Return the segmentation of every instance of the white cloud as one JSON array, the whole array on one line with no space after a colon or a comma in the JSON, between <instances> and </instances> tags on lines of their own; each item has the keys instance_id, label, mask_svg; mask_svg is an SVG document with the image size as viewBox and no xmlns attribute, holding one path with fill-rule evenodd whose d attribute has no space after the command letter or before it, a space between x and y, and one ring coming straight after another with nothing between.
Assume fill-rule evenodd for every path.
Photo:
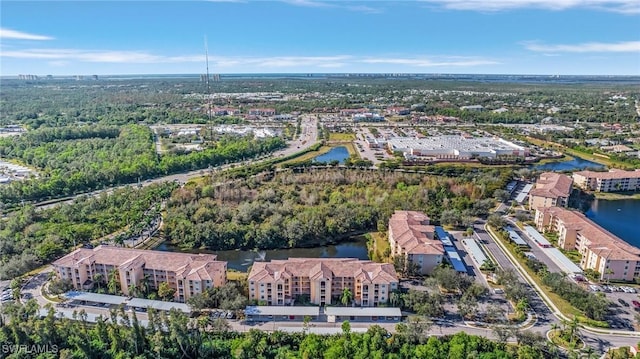
<instances>
[{"instance_id":1,"label":"white cloud","mask_svg":"<svg viewBox=\"0 0 640 359\"><path fill-rule=\"evenodd\" d=\"M547 54L558 53L602 53L613 52L617 53L622 52L633 52L640 53L640 41L626 41L628 42L607 43L593 42L577 44L543 44L536 42L525 42L524 45L527 50L538 52L543 52Z\"/></svg>"},{"instance_id":2,"label":"white cloud","mask_svg":"<svg viewBox=\"0 0 640 359\"><path fill-rule=\"evenodd\" d=\"M41 35L27 33L19 31L4 28L0 28L0 39L7 39L30 40L35 40L39 41L48 40L52 40L53 37Z\"/></svg>"},{"instance_id":3,"label":"white cloud","mask_svg":"<svg viewBox=\"0 0 640 359\"><path fill-rule=\"evenodd\" d=\"M640 5L637 0L420 0L424 2L439 5L447 9L458 10L465 10L485 12L491 12L525 8L535 8L553 10L564 10L572 8L588 8L627 14L640 14Z\"/></svg>"},{"instance_id":4,"label":"white cloud","mask_svg":"<svg viewBox=\"0 0 640 359\"><path fill-rule=\"evenodd\" d=\"M456 56L413 57L368 57L349 55L321 56L264 56L260 57L242 56L209 56L210 67L222 69L245 68L280 69L360 67L364 64L384 64L409 67L468 67L499 64L496 61L474 57ZM67 49L27 49L25 50L12 50L0 52L0 57L5 58L40 60L46 61L49 65L62 66L71 66L75 63L149 64L187 64L196 63L205 64L205 55L186 55L174 56L158 55L143 51L93 50Z\"/></svg>"},{"instance_id":5,"label":"white cloud","mask_svg":"<svg viewBox=\"0 0 640 359\"><path fill-rule=\"evenodd\" d=\"M333 5L325 2L309 0L283 0L283 2L292 5L306 7L333 7Z\"/></svg>"},{"instance_id":6,"label":"white cloud","mask_svg":"<svg viewBox=\"0 0 640 359\"><path fill-rule=\"evenodd\" d=\"M334 1L326 1L304 0L280 0L283 2L291 5L304 7L321 8L333 8L344 9L357 12L372 14L378 14L383 12L382 9L360 4L354 5L346 2Z\"/></svg>"},{"instance_id":7,"label":"white cloud","mask_svg":"<svg viewBox=\"0 0 640 359\"><path fill-rule=\"evenodd\" d=\"M123 63L167 63L192 62L205 61L204 55L194 56L161 56L139 51L113 51L91 50L63 49L27 49L25 50L15 50L3 51L0 56L4 57L13 58L53 60L68 61L72 60L84 62Z\"/></svg>"}]
</instances>

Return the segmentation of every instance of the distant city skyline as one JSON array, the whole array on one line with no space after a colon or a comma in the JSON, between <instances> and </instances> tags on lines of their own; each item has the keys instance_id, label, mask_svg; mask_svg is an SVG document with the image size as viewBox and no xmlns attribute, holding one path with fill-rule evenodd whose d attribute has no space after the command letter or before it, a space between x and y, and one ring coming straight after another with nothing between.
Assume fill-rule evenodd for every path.
<instances>
[{"instance_id":1,"label":"distant city skyline","mask_svg":"<svg viewBox=\"0 0 640 359\"><path fill-rule=\"evenodd\" d=\"M9 1L0 2L0 76L27 74L46 76L156 74L205 74L205 36L208 44L209 71L213 74L264 73L414 73L560 75L640 75L640 5L637 0L492 0L346 1L286 0L274 1L217 0L176 2L171 1Z\"/></svg>"}]
</instances>

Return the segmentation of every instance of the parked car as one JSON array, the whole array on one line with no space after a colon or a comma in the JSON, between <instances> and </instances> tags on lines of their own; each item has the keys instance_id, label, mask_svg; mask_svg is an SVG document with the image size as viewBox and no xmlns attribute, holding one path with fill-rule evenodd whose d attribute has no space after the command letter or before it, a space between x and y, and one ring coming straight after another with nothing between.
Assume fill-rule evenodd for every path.
<instances>
[{"instance_id":1,"label":"parked car","mask_svg":"<svg viewBox=\"0 0 640 359\"><path fill-rule=\"evenodd\" d=\"M627 302L621 298L619 298L618 301L620 304L626 307L629 307L630 306L628 302Z\"/></svg>"},{"instance_id":2,"label":"parked car","mask_svg":"<svg viewBox=\"0 0 640 359\"><path fill-rule=\"evenodd\" d=\"M640 302L636 300L633 300L632 303L636 308L640 308Z\"/></svg>"},{"instance_id":3,"label":"parked car","mask_svg":"<svg viewBox=\"0 0 640 359\"><path fill-rule=\"evenodd\" d=\"M226 314L226 319L232 319L234 315L232 311L228 311Z\"/></svg>"}]
</instances>

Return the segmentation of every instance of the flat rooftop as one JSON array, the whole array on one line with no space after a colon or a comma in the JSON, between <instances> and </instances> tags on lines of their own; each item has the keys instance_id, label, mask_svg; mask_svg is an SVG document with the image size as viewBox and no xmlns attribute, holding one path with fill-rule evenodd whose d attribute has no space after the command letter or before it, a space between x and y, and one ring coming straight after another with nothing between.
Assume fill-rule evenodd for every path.
<instances>
[{"instance_id":1,"label":"flat rooftop","mask_svg":"<svg viewBox=\"0 0 640 359\"><path fill-rule=\"evenodd\" d=\"M315 306L247 306L245 309L245 315L259 315L264 316L264 315L297 316L319 316L320 308Z\"/></svg>"},{"instance_id":2,"label":"flat rooftop","mask_svg":"<svg viewBox=\"0 0 640 359\"><path fill-rule=\"evenodd\" d=\"M191 308L187 304L183 303L169 302L139 298L133 298L128 301L127 305L131 307L138 308L152 308L158 310L170 311L172 309L176 309L181 311L185 313L191 313Z\"/></svg>"},{"instance_id":3,"label":"flat rooftop","mask_svg":"<svg viewBox=\"0 0 640 359\"><path fill-rule=\"evenodd\" d=\"M325 307L325 315L346 316L371 316L400 317L401 313L400 308L390 307Z\"/></svg>"},{"instance_id":4,"label":"flat rooftop","mask_svg":"<svg viewBox=\"0 0 640 359\"><path fill-rule=\"evenodd\" d=\"M457 135L443 135L441 136L432 136L424 138L402 137L396 137L388 140L389 145L395 148L411 148L421 150L435 150L454 149L466 152L484 152L492 150L502 150L506 151L515 150L524 150L524 147L517 145L505 140L495 137L468 137Z\"/></svg>"},{"instance_id":5,"label":"flat rooftop","mask_svg":"<svg viewBox=\"0 0 640 359\"><path fill-rule=\"evenodd\" d=\"M124 304L128 298L123 296L119 296L77 291L71 291L64 294L64 296L67 300L76 301L83 301L95 303L100 303L104 304L117 305Z\"/></svg>"}]
</instances>

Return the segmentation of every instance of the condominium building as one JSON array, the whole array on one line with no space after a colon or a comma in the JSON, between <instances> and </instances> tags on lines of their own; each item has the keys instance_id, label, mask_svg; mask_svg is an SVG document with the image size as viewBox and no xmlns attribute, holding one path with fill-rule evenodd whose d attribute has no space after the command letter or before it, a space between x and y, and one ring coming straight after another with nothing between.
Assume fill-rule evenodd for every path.
<instances>
[{"instance_id":1,"label":"condominium building","mask_svg":"<svg viewBox=\"0 0 640 359\"><path fill-rule=\"evenodd\" d=\"M629 244L593 222L581 213L559 207L537 208L535 219L537 228L542 231L552 232L558 235L558 246L566 250L578 250L582 257L580 264L582 269L591 269L600 273L600 280L620 280L631 281L640 276L640 249Z\"/></svg>"},{"instance_id":2,"label":"condominium building","mask_svg":"<svg viewBox=\"0 0 640 359\"><path fill-rule=\"evenodd\" d=\"M573 179L566 175L553 172L546 172L541 174L535 184L535 186L529 193L529 208L534 209L541 207L551 207L553 206L566 207L572 190Z\"/></svg>"},{"instance_id":3,"label":"condominium building","mask_svg":"<svg viewBox=\"0 0 640 359\"><path fill-rule=\"evenodd\" d=\"M201 293L208 288L221 286L226 283L226 273L227 263L223 261L217 261L215 255L207 254L193 254L131 249L103 245L92 249L80 248L52 263L60 279L70 280L76 290L90 289L99 274L105 283L109 280L112 271L116 271L122 294L131 295L132 286L139 288L145 284L151 289L157 289L162 282L166 282L175 292L174 300L183 302L192 296Z\"/></svg>"},{"instance_id":4,"label":"condominium building","mask_svg":"<svg viewBox=\"0 0 640 359\"><path fill-rule=\"evenodd\" d=\"M444 257L444 246L441 241L435 238L435 227L429 224L429 218L425 213L414 211L395 211L389 221L389 241L392 256L405 256L406 259L417 266L419 274L428 274L432 272L434 268L440 264Z\"/></svg>"},{"instance_id":5,"label":"condominium building","mask_svg":"<svg viewBox=\"0 0 640 359\"><path fill-rule=\"evenodd\" d=\"M288 305L295 301L300 301L302 296L308 296L309 302L322 306L333 303L340 303L344 289L348 288L352 295L352 299L355 304L366 307L388 303L390 293L398 288L398 279L393 265L388 263L378 263L350 258L290 258L286 260L275 260L268 262L255 262L248 276L249 292L249 299L263 302L269 305Z\"/></svg>"},{"instance_id":6,"label":"condominium building","mask_svg":"<svg viewBox=\"0 0 640 359\"><path fill-rule=\"evenodd\" d=\"M634 191L640 190L640 169L636 169L635 171L628 171L617 169L612 169L607 172L584 171L574 172L573 177L574 181L577 186L586 190L590 190L598 192Z\"/></svg>"}]
</instances>

